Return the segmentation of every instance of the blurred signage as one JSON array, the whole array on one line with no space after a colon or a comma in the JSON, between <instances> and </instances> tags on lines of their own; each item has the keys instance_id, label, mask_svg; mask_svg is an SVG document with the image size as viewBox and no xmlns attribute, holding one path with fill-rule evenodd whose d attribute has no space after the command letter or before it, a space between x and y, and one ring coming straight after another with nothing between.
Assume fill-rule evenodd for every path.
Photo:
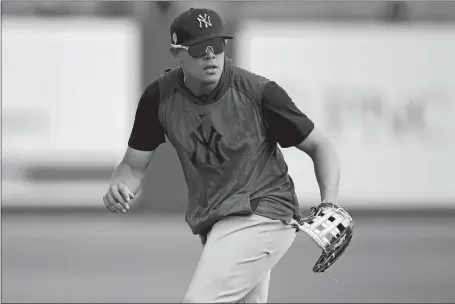
<instances>
[{"instance_id":1,"label":"blurred signage","mask_svg":"<svg viewBox=\"0 0 455 304\"><path fill-rule=\"evenodd\" d=\"M455 169L455 26L426 24L422 25L320 23L262 22L244 23L236 40L237 63L243 67L274 80L286 89L295 102L333 142L337 149L342 163L342 175L340 187L340 201L355 205L374 205L391 207L404 205L432 207L447 206L455 202L455 187L453 175ZM319 193L311 160L295 148L283 150L303 205L308 200L319 200Z\"/></svg>"},{"instance_id":2,"label":"blurred signage","mask_svg":"<svg viewBox=\"0 0 455 304\"><path fill-rule=\"evenodd\" d=\"M135 23L125 19L77 18L68 16L59 18L15 17L2 18L2 206L58 207L67 206L86 206L103 208L102 197L106 191L107 181L114 167L121 159L125 151L134 116L136 105L142 91L140 79L140 43L139 30Z\"/></svg>"},{"instance_id":3,"label":"blurred signage","mask_svg":"<svg viewBox=\"0 0 455 304\"><path fill-rule=\"evenodd\" d=\"M80 18L65 17L52 19L11 17L2 20L2 76L3 156L6 161L64 163L115 163L119 161L125 150L136 103L140 95L139 46L138 29L134 22L122 19Z\"/></svg>"}]
</instances>

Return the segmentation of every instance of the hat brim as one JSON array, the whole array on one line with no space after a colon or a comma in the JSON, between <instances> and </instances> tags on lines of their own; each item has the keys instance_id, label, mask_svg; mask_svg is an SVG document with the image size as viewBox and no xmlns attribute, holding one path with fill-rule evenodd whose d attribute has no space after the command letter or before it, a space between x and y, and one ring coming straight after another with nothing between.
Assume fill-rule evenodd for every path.
<instances>
[{"instance_id":1,"label":"hat brim","mask_svg":"<svg viewBox=\"0 0 455 304\"><path fill-rule=\"evenodd\" d=\"M182 45L189 46L202 42L208 40L215 38L220 38L231 39L235 38L233 36L224 34L222 33L218 33L216 34L212 34L201 36L191 40L181 43Z\"/></svg>"}]
</instances>

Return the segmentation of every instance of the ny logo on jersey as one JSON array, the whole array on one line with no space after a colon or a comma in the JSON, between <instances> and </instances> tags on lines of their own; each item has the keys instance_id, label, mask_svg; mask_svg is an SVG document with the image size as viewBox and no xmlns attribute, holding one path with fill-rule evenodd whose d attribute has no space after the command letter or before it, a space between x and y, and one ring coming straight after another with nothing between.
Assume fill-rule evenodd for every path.
<instances>
[{"instance_id":1,"label":"ny logo on jersey","mask_svg":"<svg viewBox=\"0 0 455 304\"><path fill-rule=\"evenodd\" d=\"M212 27L212 24L210 20L210 16L206 14L203 15L205 16L200 15L199 14L197 19L199 22L199 27L202 28L204 23L205 27L205 28Z\"/></svg>"},{"instance_id":2,"label":"ny logo on jersey","mask_svg":"<svg viewBox=\"0 0 455 304\"><path fill-rule=\"evenodd\" d=\"M201 148L204 149L205 154L204 161L203 165L214 165L213 158L215 158L221 166L227 159L221 154L220 149L220 141L223 136L212 126L210 126L210 134L208 140L204 134L203 125L202 123L196 130L192 132L189 136L193 143L194 149L191 157L191 161L195 166L197 163L199 148L199 144L201 144Z\"/></svg>"}]
</instances>

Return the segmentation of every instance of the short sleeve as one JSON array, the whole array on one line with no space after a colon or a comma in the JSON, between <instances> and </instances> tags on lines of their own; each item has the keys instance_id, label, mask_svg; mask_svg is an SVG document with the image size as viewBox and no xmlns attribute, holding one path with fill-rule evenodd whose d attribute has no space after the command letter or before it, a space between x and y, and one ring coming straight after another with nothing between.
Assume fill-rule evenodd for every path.
<instances>
[{"instance_id":1,"label":"short sleeve","mask_svg":"<svg viewBox=\"0 0 455 304\"><path fill-rule=\"evenodd\" d=\"M268 139L275 142L279 143L281 147L285 148L298 145L307 138L314 128L314 123L303 113L299 109L288 95L285 90L271 80L264 88L262 99L262 107L264 122L266 127Z\"/></svg>"},{"instance_id":2,"label":"short sleeve","mask_svg":"<svg viewBox=\"0 0 455 304\"><path fill-rule=\"evenodd\" d=\"M166 142L164 130L161 125L158 118L158 110L160 99L159 84L157 80L146 88L141 97L138 104L133 125L128 144L133 149L145 151L153 151L160 145Z\"/></svg>"}]
</instances>

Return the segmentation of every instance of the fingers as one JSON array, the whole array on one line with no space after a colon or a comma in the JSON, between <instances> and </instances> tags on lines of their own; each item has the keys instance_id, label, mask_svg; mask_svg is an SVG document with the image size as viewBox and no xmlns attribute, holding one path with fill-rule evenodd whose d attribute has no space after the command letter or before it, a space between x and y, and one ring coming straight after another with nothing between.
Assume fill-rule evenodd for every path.
<instances>
[{"instance_id":1,"label":"fingers","mask_svg":"<svg viewBox=\"0 0 455 304\"><path fill-rule=\"evenodd\" d=\"M130 192L128 188L125 186L120 184L118 187L118 191L124 200L125 202L129 203L131 199L134 199L134 194Z\"/></svg>"},{"instance_id":2,"label":"fingers","mask_svg":"<svg viewBox=\"0 0 455 304\"><path fill-rule=\"evenodd\" d=\"M117 211L122 212L126 212L126 210L121 203L117 200L116 196L113 195L112 191L109 191L106 195L108 201L110 205L110 206L114 207Z\"/></svg>"},{"instance_id":3,"label":"fingers","mask_svg":"<svg viewBox=\"0 0 455 304\"><path fill-rule=\"evenodd\" d=\"M126 212L130 209L129 206L129 202L136 196L123 184L119 183L110 187L107 193L103 198L104 203L106 208L112 212L116 213L121 212Z\"/></svg>"},{"instance_id":4,"label":"fingers","mask_svg":"<svg viewBox=\"0 0 455 304\"><path fill-rule=\"evenodd\" d=\"M129 199L128 195L127 198L122 197L121 190L120 192L120 187L116 185L115 185L111 187L111 191L109 191L113 196L118 204L120 204L125 210L129 210L128 201L129 203ZM123 188L123 189L127 187L125 186L121 187ZM124 212L123 209L122 212Z\"/></svg>"},{"instance_id":5,"label":"fingers","mask_svg":"<svg viewBox=\"0 0 455 304\"><path fill-rule=\"evenodd\" d=\"M115 213L122 212L123 208L122 206L118 204L113 196L110 192L108 192L105 197L108 205L110 207L109 210L114 210Z\"/></svg>"},{"instance_id":6,"label":"fingers","mask_svg":"<svg viewBox=\"0 0 455 304\"><path fill-rule=\"evenodd\" d=\"M106 208L109 210L114 213L118 213L118 211L115 207L111 206L111 205L108 200L106 196L103 197L103 201L104 203Z\"/></svg>"}]
</instances>

